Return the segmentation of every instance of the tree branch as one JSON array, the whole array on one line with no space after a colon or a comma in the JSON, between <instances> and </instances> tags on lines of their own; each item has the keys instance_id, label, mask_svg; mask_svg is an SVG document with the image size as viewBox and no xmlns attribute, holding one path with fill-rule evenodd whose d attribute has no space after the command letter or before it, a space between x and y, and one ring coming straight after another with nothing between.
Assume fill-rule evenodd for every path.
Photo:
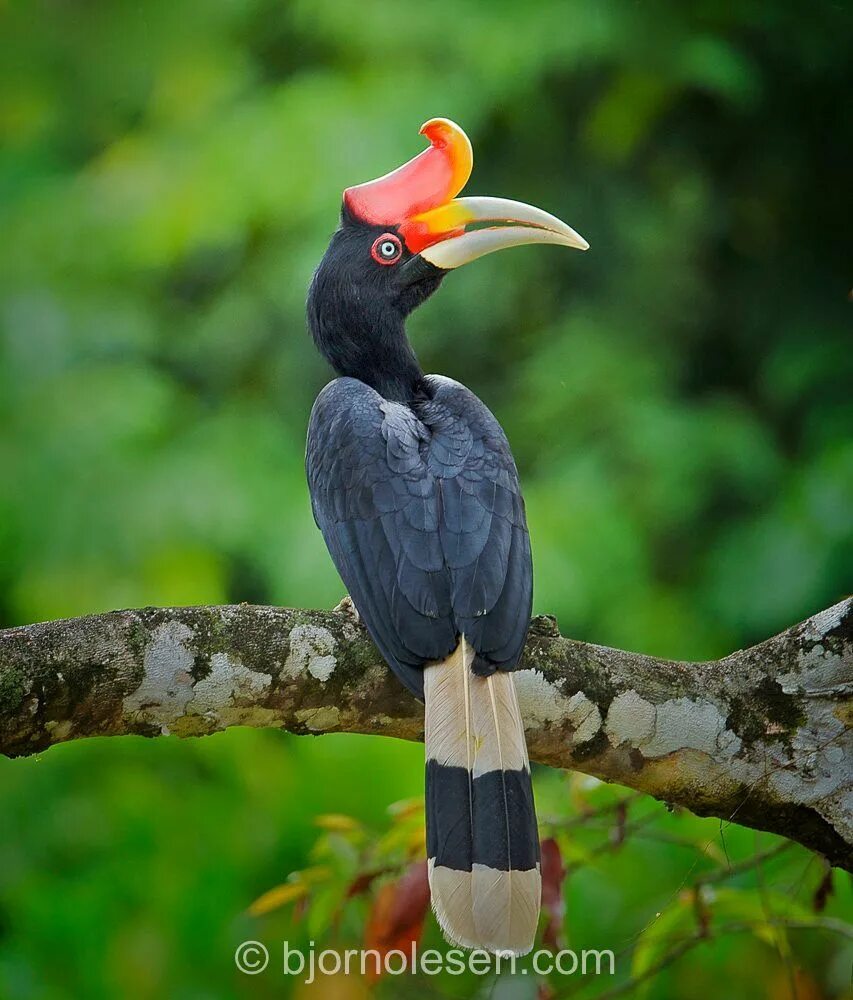
<instances>
[{"instance_id":1,"label":"tree branch","mask_svg":"<svg viewBox=\"0 0 853 1000\"><path fill-rule=\"evenodd\" d=\"M853 709L853 600L848 599L767 641L714 662L677 663L562 638L552 617L534 618L517 682L532 760L582 771L708 815L790 837L826 856L833 865L853 869L853 757L850 726ZM73 738L122 734L198 736L236 725L271 726L302 734L341 731L423 739L422 707L394 680L351 610L306 611L242 605L210 608L142 609L26 626L0 632L0 754L20 757Z\"/></svg>"}]
</instances>

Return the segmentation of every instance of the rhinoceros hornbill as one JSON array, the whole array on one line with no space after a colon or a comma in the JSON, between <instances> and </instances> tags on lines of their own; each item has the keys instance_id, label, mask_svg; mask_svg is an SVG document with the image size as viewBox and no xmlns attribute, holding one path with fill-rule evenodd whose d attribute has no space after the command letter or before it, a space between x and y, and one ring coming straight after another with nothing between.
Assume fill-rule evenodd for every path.
<instances>
[{"instance_id":1,"label":"rhinoceros hornbill","mask_svg":"<svg viewBox=\"0 0 853 1000\"><path fill-rule=\"evenodd\" d=\"M532 603L532 564L525 512L516 467L505 435L491 411L465 386L445 376L423 374L405 331L406 316L437 289L448 271L493 251L522 244L545 243L587 249L587 243L562 220L524 203L489 197L456 198L470 176L473 160L470 142L460 127L439 117L421 127L431 146L390 174L345 190L340 224L312 280L306 307L314 342L339 375L319 393L309 421L306 467L314 515L336 566L373 640L401 682L425 703L427 854L433 908L445 936L457 945L524 954L533 945L540 905L539 847L525 739L512 676L524 644Z\"/></svg>"}]
</instances>

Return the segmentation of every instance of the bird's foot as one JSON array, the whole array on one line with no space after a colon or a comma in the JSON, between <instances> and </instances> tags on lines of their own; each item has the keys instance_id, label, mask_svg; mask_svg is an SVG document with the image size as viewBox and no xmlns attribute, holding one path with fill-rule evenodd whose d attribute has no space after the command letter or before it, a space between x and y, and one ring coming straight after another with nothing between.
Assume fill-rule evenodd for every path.
<instances>
[{"instance_id":1,"label":"bird's foot","mask_svg":"<svg viewBox=\"0 0 853 1000\"><path fill-rule=\"evenodd\" d=\"M532 618L529 630L531 634L550 637L559 637L560 633L556 617L552 615L537 615Z\"/></svg>"},{"instance_id":2,"label":"bird's foot","mask_svg":"<svg viewBox=\"0 0 853 1000\"><path fill-rule=\"evenodd\" d=\"M358 611L349 595L345 595L341 601L333 608L333 611L345 614L352 620L359 624L361 620Z\"/></svg>"}]
</instances>

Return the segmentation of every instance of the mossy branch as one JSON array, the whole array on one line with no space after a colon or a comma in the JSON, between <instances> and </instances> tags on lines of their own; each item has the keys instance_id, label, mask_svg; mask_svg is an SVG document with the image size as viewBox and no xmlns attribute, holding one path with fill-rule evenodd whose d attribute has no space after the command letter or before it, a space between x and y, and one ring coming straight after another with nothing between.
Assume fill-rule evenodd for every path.
<instances>
[{"instance_id":1,"label":"mossy branch","mask_svg":"<svg viewBox=\"0 0 853 1000\"><path fill-rule=\"evenodd\" d=\"M561 636L552 617L534 618L517 682L532 759L623 784L688 809L790 837L826 856L832 864L853 870L853 600L846 600L754 647L708 663L673 662L574 641ZM419 740L423 734L422 706L390 675L349 604L331 612L240 606L132 610L20 627L0 632L0 754L21 757L74 738L122 734L200 736L235 725L271 726L302 734L346 731Z\"/></svg>"}]
</instances>

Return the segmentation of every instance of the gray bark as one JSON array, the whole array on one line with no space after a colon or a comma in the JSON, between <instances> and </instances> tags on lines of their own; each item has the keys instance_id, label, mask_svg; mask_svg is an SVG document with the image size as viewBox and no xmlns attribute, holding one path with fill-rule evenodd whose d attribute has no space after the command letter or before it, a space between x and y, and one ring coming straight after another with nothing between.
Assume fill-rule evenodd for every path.
<instances>
[{"instance_id":1,"label":"gray bark","mask_svg":"<svg viewBox=\"0 0 853 1000\"><path fill-rule=\"evenodd\" d=\"M853 866L853 600L848 599L767 641L714 662L674 662L578 642L561 636L552 617L534 618L516 681L532 760L617 782L693 811L791 837L849 871ZM201 736L235 725L282 728L294 733L356 732L422 740L423 708L392 678L349 605L331 612L238 606L121 611L0 631L0 755L23 756L73 738L121 734Z\"/></svg>"}]
</instances>

